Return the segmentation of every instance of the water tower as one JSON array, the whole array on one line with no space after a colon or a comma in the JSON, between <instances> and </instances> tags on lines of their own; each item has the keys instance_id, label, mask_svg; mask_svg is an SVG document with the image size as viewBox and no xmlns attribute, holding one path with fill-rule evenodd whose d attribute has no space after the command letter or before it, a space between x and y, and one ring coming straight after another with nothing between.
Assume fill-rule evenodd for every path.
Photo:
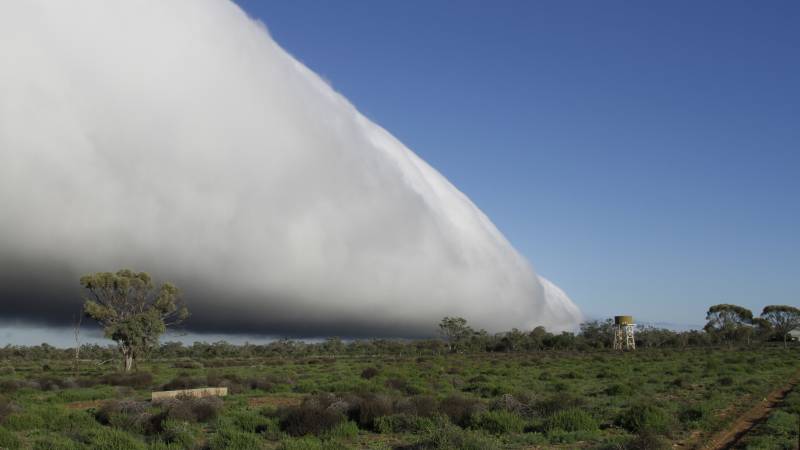
<instances>
[{"instance_id":1,"label":"water tower","mask_svg":"<svg viewBox=\"0 0 800 450\"><path fill-rule=\"evenodd\" d=\"M635 324L632 316L623 315L614 317L614 324L613 328L614 332L614 337L613 348L616 350L635 350L635 343L634 334Z\"/></svg>"}]
</instances>

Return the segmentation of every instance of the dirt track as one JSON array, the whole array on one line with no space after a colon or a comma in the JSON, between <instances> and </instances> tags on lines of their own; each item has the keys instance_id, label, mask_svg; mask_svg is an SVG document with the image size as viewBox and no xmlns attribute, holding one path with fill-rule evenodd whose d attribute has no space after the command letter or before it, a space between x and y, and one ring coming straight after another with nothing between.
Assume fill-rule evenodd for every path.
<instances>
[{"instance_id":1,"label":"dirt track","mask_svg":"<svg viewBox=\"0 0 800 450\"><path fill-rule=\"evenodd\" d=\"M780 388L773 391L764 399L743 414L724 430L719 432L710 439L702 449L705 450L727 450L733 448L743 436L747 434L753 427L767 418L770 413L780 401L784 399L789 392L800 382L800 372L793 376L789 382Z\"/></svg>"}]
</instances>

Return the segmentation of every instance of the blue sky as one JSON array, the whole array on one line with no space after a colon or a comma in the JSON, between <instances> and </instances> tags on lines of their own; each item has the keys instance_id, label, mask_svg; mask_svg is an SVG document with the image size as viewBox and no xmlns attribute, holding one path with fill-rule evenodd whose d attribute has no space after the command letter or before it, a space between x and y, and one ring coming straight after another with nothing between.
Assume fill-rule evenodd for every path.
<instances>
[{"instance_id":1,"label":"blue sky","mask_svg":"<svg viewBox=\"0 0 800 450\"><path fill-rule=\"evenodd\" d=\"M482 209L542 274L559 284L591 318L622 313L634 314L640 321L703 324L706 307L719 302L739 303L758 312L766 303L800 304L800 201L800 3L795 1L640 2L544 1L450 1L440 0L323 2L308 0L274 1L239 0L243 9L266 24L274 38L288 51L326 79L361 110L437 168Z\"/></svg>"}]
</instances>

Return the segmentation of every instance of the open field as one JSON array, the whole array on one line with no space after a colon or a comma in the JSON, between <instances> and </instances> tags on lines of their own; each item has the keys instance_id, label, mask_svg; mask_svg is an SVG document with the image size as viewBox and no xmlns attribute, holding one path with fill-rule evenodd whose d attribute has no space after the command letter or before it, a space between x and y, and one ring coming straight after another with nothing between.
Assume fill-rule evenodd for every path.
<instances>
[{"instance_id":1,"label":"open field","mask_svg":"<svg viewBox=\"0 0 800 450\"><path fill-rule=\"evenodd\" d=\"M455 355L412 357L293 357L244 359L162 360L141 364L138 372L125 376L84 360L77 378L69 361L4 361L1 369L0 448L287 448L562 448L655 449L673 444L681 448L702 448L710 437L731 424L739 415L799 373L798 349L769 348L729 349L652 350L621 354L607 352ZM179 399L156 405L149 403L151 390L204 387L226 386L231 394L221 399ZM790 393L786 409L752 431L758 434L772 426L784 426L786 442L796 437L796 393ZM742 449L749 443L777 437L742 438Z\"/></svg>"}]
</instances>

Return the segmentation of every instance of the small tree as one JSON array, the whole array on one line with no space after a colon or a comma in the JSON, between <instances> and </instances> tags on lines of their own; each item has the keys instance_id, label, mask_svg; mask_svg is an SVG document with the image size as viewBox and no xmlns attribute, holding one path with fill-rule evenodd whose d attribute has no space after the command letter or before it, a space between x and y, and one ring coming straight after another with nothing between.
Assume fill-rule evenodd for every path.
<instances>
[{"instance_id":1,"label":"small tree","mask_svg":"<svg viewBox=\"0 0 800 450\"><path fill-rule=\"evenodd\" d=\"M84 311L87 316L95 320L103 327L105 336L117 342L122 358L124 371L130 371L137 357L146 355L148 351L157 345L159 337L168 327L181 322L188 317L188 310L182 303L179 290L175 285L167 282L156 289L149 274L127 270L121 270L115 273L100 272L83 276L80 280L81 285L88 290L89 296L85 298Z\"/></svg>"},{"instance_id":2,"label":"small tree","mask_svg":"<svg viewBox=\"0 0 800 450\"><path fill-rule=\"evenodd\" d=\"M787 345L787 338L790 332L796 328L800 327L800 309L786 305L768 305L763 310L761 314L761 318L768 322L775 334L780 335L784 343L785 348Z\"/></svg>"},{"instance_id":3,"label":"small tree","mask_svg":"<svg viewBox=\"0 0 800 450\"><path fill-rule=\"evenodd\" d=\"M469 326L468 328L466 319L459 317L444 317L439 325L439 331L440 333L448 344L448 347L451 352L455 351L459 348L459 344L469 338L473 331Z\"/></svg>"},{"instance_id":4,"label":"small tree","mask_svg":"<svg viewBox=\"0 0 800 450\"><path fill-rule=\"evenodd\" d=\"M703 329L708 333L730 344L743 337L747 339L752 335L751 325L753 320L753 315L751 311L738 305L724 304L718 304L709 308L706 318L707 323Z\"/></svg>"}]
</instances>

